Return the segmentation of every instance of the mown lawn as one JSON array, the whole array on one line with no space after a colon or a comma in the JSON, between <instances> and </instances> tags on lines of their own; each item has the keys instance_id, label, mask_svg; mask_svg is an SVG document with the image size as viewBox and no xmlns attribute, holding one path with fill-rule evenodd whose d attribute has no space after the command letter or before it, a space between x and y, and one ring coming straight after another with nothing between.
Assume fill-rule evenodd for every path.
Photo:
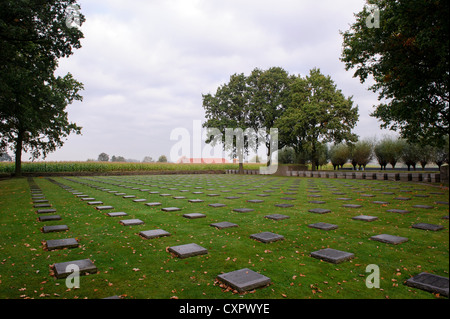
<instances>
[{"instance_id":1,"label":"mown lawn","mask_svg":"<svg viewBox=\"0 0 450 319\"><path fill-rule=\"evenodd\" d=\"M298 178L288 177L222 175L155 175L151 176L72 177L68 179L57 176L52 179L115 207L113 211L129 213L127 217L109 217L46 178L33 178L61 217L61 221L39 222L26 178L0 181L0 298L35 298L40 299L63 298L102 298L118 295L128 298L260 299L355 298L437 298L433 294L403 285L405 280L423 271L449 277L449 244L448 219L441 219L449 214L449 204L436 204L435 201L448 201L449 190L421 184L381 181ZM218 274L242 268L249 268L271 278L271 285L245 294L237 294L221 288L215 279ZM67 289L64 279L55 279L50 273L50 264L88 258L98 267L99 273L80 277L80 289ZM310 253L327 247L354 253L355 259L336 265L310 257ZM166 251L169 246L196 243L208 249L208 254L184 259L174 257ZM52 251L44 250L43 242L52 239L75 237L79 242L79 248ZM163 206L151 207L78 182L88 183L147 199L147 202L161 202ZM379 266L381 272L380 289L366 288L366 266L371 264ZM285 240L267 244L252 240L249 236L264 230L284 235ZM369 240L369 236L388 234L409 238L406 243L392 245ZM139 231L162 228L172 234L168 237L146 240L138 235ZM68 232L43 234L40 229L43 225L69 225ZM411 228L416 222L442 225L446 229L436 232ZM339 229L328 231L310 228L308 224L323 222L339 225ZM239 227L219 230L208 225L224 221L236 223ZM140 218L145 225L121 226L119 219ZM376 216L380 219L370 223L350 219L360 214ZM290 219L274 221L263 217L275 213L289 215ZM187 213L205 213L207 218L190 220L181 216ZM321 215L308 212L312 208L329 208L332 213ZM410 210L409 215L385 212L393 208ZM180 207L181 211L169 213L161 211L161 207ZM255 209L249 213L236 213L231 209L244 207ZM342 204L361 204L363 208L343 208ZM226 207L216 208L208 207L212 203L224 203ZM413 205L432 205L432 209L413 208ZM279 203L294 204L289 208L274 207ZM248 199L263 199L264 203L247 203ZM202 198L203 203L189 203L188 199ZM164 198L148 191L172 194ZM324 200L326 204L311 204L311 200ZM387 205L374 204L373 201L388 201ZM407 201L396 200L400 196L412 198ZM239 199L224 199L228 196L239 196ZM342 202L341 197L348 197L353 199ZM361 194L372 194L376 197L366 197ZM187 199L172 199L183 195ZM296 200L282 200L286 196ZM207 196L213 193L220 195L215 197ZM267 194L271 196L261 197L257 194ZM390 196L381 192L394 192ZM322 195L316 199L309 195ZM124 186L139 188L134 190ZM198 191L203 194L191 194Z\"/></svg>"}]
</instances>

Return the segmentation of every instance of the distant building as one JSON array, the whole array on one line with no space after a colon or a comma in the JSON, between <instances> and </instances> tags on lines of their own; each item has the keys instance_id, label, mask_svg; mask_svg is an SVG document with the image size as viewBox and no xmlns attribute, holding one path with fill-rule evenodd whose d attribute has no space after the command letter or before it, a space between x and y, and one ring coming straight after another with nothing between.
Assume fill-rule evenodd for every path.
<instances>
[{"instance_id":1,"label":"distant building","mask_svg":"<svg viewBox=\"0 0 450 319\"><path fill-rule=\"evenodd\" d=\"M186 156L182 156L176 163L181 164L179 163L187 164L191 163L202 164L221 164L230 163L230 161L224 158L187 158Z\"/></svg>"}]
</instances>

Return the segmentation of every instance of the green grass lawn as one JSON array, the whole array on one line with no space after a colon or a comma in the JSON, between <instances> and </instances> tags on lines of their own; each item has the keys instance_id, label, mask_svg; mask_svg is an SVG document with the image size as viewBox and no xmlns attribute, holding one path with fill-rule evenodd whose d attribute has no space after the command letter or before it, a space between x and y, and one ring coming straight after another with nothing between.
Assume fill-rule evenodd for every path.
<instances>
[{"instance_id":1,"label":"green grass lawn","mask_svg":"<svg viewBox=\"0 0 450 319\"><path fill-rule=\"evenodd\" d=\"M441 218L449 214L449 205L434 203L438 201L448 201L449 190L421 184L381 181L297 178L289 177L222 175L155 175L147 176L70 177L71 181L58 176L52 179L115 207L113 211L129 213L124 217L109 217L46 178L33 178L61 217L61 221L39 222L26 178L0 181L0 298L35 298L39 299L66 298L103 298L115 295L133 298L251 299L366 298L437 298L433 294L403 285L405 280L423 271L449 277L449 243L448 220ZM245 294L238 294L222 289L215 281L217 274L241 269L249 268L271 278L271 285ZM99 273L81 277L79 289L67 289L64 279L55 279L50 273L50 264L89 258L98 266ZM336 265L310 257L311 252L327 247L354 253L355 259ZM171 246L195 243L208 249L209 254L185 259L174 258L166 249ZM79 241L79 248L50 251L42 249L45 240L74 237ZM89 183L144 198L149 202L161 202L162 206L150 207L74 181ZM380 289L366 288L366 265L377 264L381 271ZM268 231L283 235L285 240L267 244L250 239L250 234ZM369 240L369 236L388 234L410 238L406 243L392 245ZM172 234L168 237L146 240L138 235L139 231L162 228ZM416 222L442 225L446 228L438 233L411 228ZM68 232L43 234L41 226L67 224L69 228ZM339 229L328 231L309 228L308 224L323 222L339 225ZM116 183L172 194L166 197L106 183ZM223 221L235 222L239 227L219 230L208 225ZM138 218L146 224L135 226L121 226L119 219ZM350 219L361 214L376 216L380 219L371 223ZM290 219L274 221L263 217L275 213L289 215ZM205 213L207 218L190 220L182 217L185 213ZM329 208L332 213L321 215L307 212L312 208ZM178 206L182 211L169 213L161 211L161 207ZM394 208L410 210L410 214L398 214L385 211ZM231 209L244 207L255 209L249 213L236 213ZM363 204L362 208L343 208L343 204ZM432 205L433 209L414 209L412 205ZM290 208L274 207L278 203L295 204ZM216 208L208 207L212 203L224 203L226 207ZM189 203L188 199L202 198L204 203ZM248 199L263 199L263 203L247 203ZM310 204L310 200L324 200L327 204ZM373 204L373 200L388 201L388 205ZM395 200L399 196L410 197L409 201ZM240 196L240 199L224 199L228 196ZM337 200L341 197L351 197L350 201ZM173 199L172 196L185 196L187 199ZM372 194L376 197L365 197L360 194ZM419 194L426 194L430 197L415 197ZM323 196L319 198L307 197L318 194ZM212 193L221 195L216 197L206 196ZM266 197L260 197L256 194L270 194ZM291 196L296 200L281 200ZM381 192L395 192L386 196ZM191 194L199 190L204 194ZM342 191L346 195L333 195ZM308 190L320 190L313 194Z\"/></svg>"}]
</instances>

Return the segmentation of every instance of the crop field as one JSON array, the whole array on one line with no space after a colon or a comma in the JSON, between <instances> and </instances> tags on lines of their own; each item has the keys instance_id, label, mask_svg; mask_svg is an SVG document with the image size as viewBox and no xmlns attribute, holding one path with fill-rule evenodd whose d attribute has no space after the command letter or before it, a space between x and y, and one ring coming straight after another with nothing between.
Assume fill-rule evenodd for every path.
<instances>
[{"instance_id":1,"label":"crop field","mask_svg":"<svg viewBox=\"0 0 450 319\"><path fill-rule=\"evenodd\" d=\"M449 278L449 272L448 189L423 184L381 181L324 179L247 175L194 175L93 176L85 177L19 178L0 181L0 299L62 299L103 298L114 296L130 299L235 299L240 300L263 299L435 299L442 296L405 285L405 281L423 271ZM217 275L247 268L270 278L270 285L246 292L239 292L217 280ZM79 288L68 287L66 279L56 279L53 264L90 258L97 268L96 272L79 278ZM32 198L31 185L37 186L61 220L40 222L38 218L49 214L38 214ZM310 253L327 248L353 253L352 259L336 264L312 257ZM169 251L169 247L193 243L207 249L207 254L181 259ZM78 244L72 248L50 250L47 244L49 240L75 238ZM249 237L262 232L271 232L284 236L283 240L264 243ZM376 241L370 237L385 234L407 238L403 243L393 244ZM149 239L140 236L140 231L163 229L171 236ZM379 268L379 287L369 287L371 272L366 269L370 264ZM67 224L68 230L61 232L42 233L42 227ZM437 232L411 227L420 223L442 226ZM316 229L309 225L326 222L338 227L330 230ZM225 221L236 224L233 228L219 229L209 225ZM120 220L139 219L143 224L124 227ZM361 215L376 216L376 220L370 222L352 219ZM205 214L204 218L190 219L182 216L191 213ZM274 220L265 217L274 214L287 215L288 219ZM109 212L123 212L128 215L121 217L108 217ZM320 214L309 211L317 208L328 209L327 213ZM166 207L176 207L181 210L171 212L163 211ZM98 210L97 206L113 206L111 210ZM250 212L235 212L239 208L250 208ZM159 201L159 206L145 205ZM402 209L402 213L387 210ZM357 206L343 207L349 203ZM194 198L202 201L190 202Z\"/></svg>"}]
</instances>

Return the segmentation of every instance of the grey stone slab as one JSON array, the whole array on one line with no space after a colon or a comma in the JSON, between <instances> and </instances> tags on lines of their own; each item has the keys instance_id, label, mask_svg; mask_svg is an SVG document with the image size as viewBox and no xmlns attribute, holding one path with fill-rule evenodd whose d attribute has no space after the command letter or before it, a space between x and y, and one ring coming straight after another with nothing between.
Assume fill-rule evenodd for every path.
<instances>
[{"instance_id":1,"label":"grey stone slab","mask_svg":"<svg viewBox=\"0 0 450 319\"><path fill-rule=\"evenodd\" d=\"M54 250L68 248L77 248L79 244L78 245L78 241L74 238L69 238L67 239L63 239L47 240L45 243L47 249L50 250Z\"/></svg>"},{"instance_id":2,"label":"grey stone slab","mask_svg":"<svg viewBox=\"0 0 450 319\"><path fill-rule=\"evenodd\" d=\"M358 215L360 216L356 216L351 219L355 220L359 220L363 221L370 222L377 220L378 220L378 217L374 216L362 215Z\"/></svg>"},{"instance_id":3,"label":"grey stone slab","mask_svg":"<svg viewBox=\"0 0 450 319\"><path fill-rule=\"evenodd\" d=\"M382 234L378 235L370 237L371 240L373 240L385 243L397 245L405 242L408 241L408 238L397 236L386 234Z\"/></svg>"},{"instance_id":4,"label":"grey stone slab","mask_svg":"<svg viewBox=\"0 0 450 319\"><path fill-rule=\"evenodd\" d=\"M407 210L395 209L390 209L386 211L389 212L394 213L405 214L409 213L411 212Z\"/></svg>"},{"instance_id":5,"label":"grey stone slab","mask_svg":"<svg viewBox=\"0 0 450 319\"><path fill-rule=\"evenodd\" d=\"M46 221L52 221L61 220L61 216L59 215L49 215L45 216L41 216L39 217L39 221L43 222Z\"/></svg>"},{"instance_id":6,"label":"grey stone slab","mask_svg":"<svg viewBox=\"0 0 450 319\"><path fill-rule=\"evenodd\" d=\"M52 226L45 226L42 228L42 232L45 233L56 232L60 232L67 231L69 229L67 225L56 225Z\"/></svg>"},{"instance_id":7,"label":"grey stone slab","mask_svg":"<svg viewBox=\"0 0 450 319\"><path fill-rule=\"evenodd\" d=\"M106 214L110 217L114 217L127 216L128 214L124 212L111 212Z\"/></svg>"},{"instance_id":8,"label":"grey stone slab","mask_svg":"<svg viewBox=\"0 0 450 319\"><path fill-rule=\"evenodd\" d=\"M253 212L254 210L255 209L243 208L236 208L238 209L233 209L234 212L243 213Z\"/></svg>"},{"instance_id":9,"label":"grey stone slab","mask_svg":"<svg viewBox=\"0 0 450 319\"><path fill-rule=\"evenodd\" d=\"M218 222L220 223L216 223L210 224L210 226L215 227L219 229L223 229L227 228L238 227L238 225L233 223L227 222Z\"/></svg>"},{"instance_id":10,"label":"grey stone slab","mask_svg":"<svg viewBox=\"0 0 450 319\"><path fill-rule=\"evenodd\" d=\"M161 206L162 204L158 202L149 202L151 203L147 203L144 205L152 207L155 206Z\"/></svg>"},{"instance_id":11,"label":"grey stone slab","mask_svg":"<svg viewBox=\"0 0 450 319\"><path fill-rule=\"evenodd\" d=\"M236 196L227 196L229 197L225 197L225 199L233 200L234 199L240 199L240 197Z\"/></svg>"},{"instance_id":12,"label":"grey stone slab","mask_svg":"<svg viewBox=\"0 0 450 319\"><path fill-rule=\"evenodd\" d=\"M274 220L280 220L289 219L290 217L290 216L279 214L270 214L272 215L267 215L263 217Z\"/></svg>"},{"instance_id":13,"label":"grey stone slab","mask_svg":"<svg viewBox=\"0 0 450 319\"><path fill-rule=\"evenodd\" d=\"M127 194L125 193L116 193L113 195L118 196L123 196Z\"/></svg>"},{"instance_id":14,"label":"grey stone slab","mask_svg":"<svg viewBox=\"0 0 450 319\"><path fill-rule=\"evenodd\" d=\"M269 243L277 241L284 240L284 236L270 232L263 232L259 233L250 235L250 239L251 238L264 243Z\"/></svg>"},{"instance_id":15,"label":"grey stone slab","mask_svg":"<svg viewBox=\"0 0 450 319\"><path fill-rule=\"evenodd\" d=\"M101 201L90 201L86 204L91 205L101 205L104 203Z\"/></svg>"},{"instance_id":16,"label":"grey stone slab","mask_svg":"<svg viewBox=\"0 0 450 319\"><path fill-rule=\"evenodd\" d=\"M409 279L405 283L406 285L415 288L420 289L425 291L442 295L448 298L449 296L449 278L444 277L433 274L425 273L427 272L423 272Z\"/></svg>"},{"instance_id":17,"label":"grey stone slab","mask_svg":"<svg viewBox=\"0 0 450 319\"><path fill-rule=\"evenodd\" d=\"M309 209L308 212L319 214L322 214L331 213L331 210L327 209L317 208L313 208L315 209Z\"/></svg>"},{"instance_id":18,"label":"grey stone slab","mask_svg":"<svg viewBox=\"0 0 450 319\"><path fill-rule=\"evenodd\" d=\"M168 250L173 253L178 257L182 259L185 258L201 255L208 254L208 253L207 249L197 244L193 243L189 244L183 245L169 247Z\"/></svg>"},{"instance_id":19,"label":"grey stone slab","mask_svg":"<svg viewBox=\"0 0 450 319\"><path fill-rule=\"evenodd\" d=\"M207 205L213 207L215 208L224 207L227 205L220 203L214 203Z\"/></svg>"},{"instance_id":20,"label":"grey stone slab","mask_svg":"<svg viewBox=\"0 0 450 319\"><path fill-rule=\"evenodd\" d=\"M308 201L308 203L315 204L324 204L327 202L325 201L319 201L313 200L315 201Z\"/></svg>"},{"instance_id":21,"label":"grey stone slab","mask_svg":"<svg viewBox=\"0 0 450 319\"><path fill-rule=\"evenodd\" d=\"M374 201L371 203L383 205L388 205L389 203L390 202L382 201Z\"/></svg>"},{"instance_id":22,"label":"grey stone slab","mask_svg":"<svg viewBox=\"0 0 450 319\"><path fill-rule=\"evenodd\" d=\"M284 197L279 199L283 200L296 200L296 198L288 197Z\"/></svg>"},{"instance_id":23,"label":"grey stone slab","mask_svg":"<svg viewBox=\"0 0 450 319\"><path fill-rule=\"evenodd\" d=\"M424 209L431 209L435 208L433 206L425 205L414 205L411 207L415 208Z\"/></svg>"},{"instance_id":24,"label":"grey stone slab","mask_svg":"<svg viewBox=\"0 0 450 319\"><path fill-rule=\"evenodd\" d=\"M420 229L425 230L435 231L439 231L443 229L444 229L444 227L440 225L437 225L425 223L420 223L412 225L412 228Z\"/></svg>"},{"instance_id":25,"label":"grey stone slab","mask_svg":"<svg viewBox=\"0 0 450 319\"><path fill-rule=\"evenodd\" d=\"M287 208L294 207L294 206L293 204L289 204L283 203L281 204L275 204L274 206L283 208Z\"/></svg>"},{"instance_id":26,"label":"grey stone slab","mask_svg":"<svg viewBox=\"0 0 450 319\"><path fill-rule=\"evenodd\" d=\"M338 226L336 225L327 223L319 222L320 223L309 224L308 227L313 228L324 230L333 230L338 228Z\"/></svg>"},{"instance_id":27,"label":"grey stone slab","mask_svg":"<svg viewBox=\"0 0 450 319\"><path fill-rule=\"evenodd\" d=\"M188 202L193 203L198 203L205 202L203 200L199 199L192 199L188 200Z\"/></svg>"},{"instance_id":28,"label":"grey stone slab","mask_svg":"<svg viewBox=\"0 0 450 319\"><path fill-rule=\"evenodd\" d=\"M319 198L324 196L321 195L307 195L307 197Z\"/></svg>"},{"instance_id":29,"label":"grey stone slab","mask_svg":"<svg viewBox=\"0 0 450 319\"><path fill-rule=\"evenodd\" d=\"M173 196L170 194L161 194L158 196L166 197Z\"/></svg>"},{"instance_id":30,"label":"grey stone slab","mask_svg":"<svg viewBox=\"0 0 450 319\"><path fill-rule=\"evenodd\" d=\"M189 214L185 214L182 216L189 219L193 219L204 218L207 216L205 214L197 213L190 213Z\"/></svg>"},{"instance_id":31,"label":"grey stone slab","mask_svg":"<svg viewBox=\"0 0 450 319\"><path fill-rule=\"evenodd\" d=\"M38 214L43 214L54 213L58 210L54 209L40 209L35 212Z\"/></svg>"},{"instance_id":32,"label":"grey stone slab","mask_svg":"<svg viewBox=\"0 0 450 319\"><path fill-rule=\"evenodd\" d=\"M219 194L207 194L207 196L212 197L216 197L221 195Z\"/></svg>"},{"instance_id":33,"label":"grey stone slab","mask_svg":"<svg viewBox=\"0 0 450 319\"><path fill-rule=\"evenodd\" d=\"M145 202L148 200L146 199L137 199L133 200L133 202Z\"/></svg>"},{"instance_id":34,"label":"grey stone slab","mask_svg":"<svg viewBox=\"0 0 450 319\"><path fill-rule=\"evenodd\" d=\"M36 199L38 200L33 200L34 205L35 204L44 203L48 203L49 201L45 199Z\"/></svg>"},{"instance_id":35,"label":"grey stone slab","mask_svg":"<svg viewBox=\"0 0 450 319\"><path fill-rule=\"evenodd\" d=\"M253 199L251 200L247 200L247 202L252 203L262 203L265 201L263 200Z\"/></svg>"},{"instance_id":36,"label":"grey stone slab","mask_svg":"<svg viewBox=\"0 0 450 319\"><path fill-rule=\"evenodd\" d=\"M139 234L143 237L147 239L152 239L162 237L170 236L171 234L168 232L164 230L160 229L155 229L153 230L141 231Z\"/></svg>"},{"instance_id":37,"label":"grey stone slab","mask_svg":"<svg viewBox=\"0 0 450 319\"><path fill-rule=\"evenodd\" d=\"M89 197L85 197L87 198L81 198L82 201L95 201L95 198Z\"/></svg>"},{"instance_id":38,"label":"grey stone slab","mask_svg":"<svg viewBox=\"0 0 450 319\"><path fill-rule=\"evenodd\" d=\"M142 220L138 219L130 219L126 220L120 220L120 224L122 224L124 226L130 226L144 224L144 222Z\"/></svg>"},{"instance_id":39,"label":"grey stone slab","mask_svg":"<svg viewBox=\"0 0 450 319\"><path fill-rule=\"evenodd\" d=\"M352 200L352 198L349 198L344 197L340 198L336 198L337 200L341 200L346 201Z\"/></svg>"},{"instance_id":40,"label":"grey stone slab","mask_svg":"<svg viewBox=\"0 0 450 319\"><path fill-rule=\"evenodd\" d=\"M256 196L263 197L268 197L271 195L267 194L256 194Z\"/></svg>"},{"instance_id":41,"label":"grey stone slab","mask_svg":"<svg viewBox=\"0 0 450 319\"><path fill-rule=\"evenodd\" d=\"M363 205L351 204L346 204L342 205L342 207L351 208L361 208L362 206Z\"/></svg>"},{"instance_id":42,"label":"grey stone slab","mask_svg":"<svg viewBox=\"0 0 450 319\"><path fill-rule=\"evenodd\" d=\"M37 208L41 208L52 207L52 205L50 204L37 204L32 207Z\"/></svg>"},{"instance_id":43,"label":"grey stone slab","mask_svg":"<svg viewBox=\"0 0 450 319\"><path fill-rule=\"evenodd\" d=\"M354 254L352 253L342 251L329 248L319 250L311 253L311 257L323 260L331 263L336 264L346 261L354 257Z\"/></svg>"},{"instance_id":44,"label":"grey stone slab","mask_svg":"<svg viewBox=\"0 0 450 319\"><path fill-rule=\"evenodd\" d=\"M55 263L53 267L55 278L62 279L67 277L73 273L73 268L68 266L77 266L80 275L92 274L97 272L98 270L91 260L87 259L79 260L60 263Z\"/></svg>"},{"instance_id":45,"label":"grey stone slab","mask_svg":"<svg viewBox=\"0 0 450 319\"><path fill-rule=\"evenodd\" d=\"M134 195L127 195L123 196L123 198L128 199L132 198L136 198L136 196Z\"/></svg>"},{"instance_id":46,"label":"grey stone slab","mask_svg":"<svg viewBox=\"0 0 450 319\"><path fill-rule=\"evenodd\" d=\"M270 278L253 271L247 268L246 268L223 274L217 276L217 279L230 286L240 292L250 291L254 289L265 287L271 283L271 279Z\"/></svg>"},{"instance_id":47,"label":"grey stone slab","mask_svg":"<svg viewBox=\"0 0 450 319\"><path fill-rule=\"evenodd\" d=\"M182 208L174 207L165 207L167 208L163 208L160 210L167 212L171 212L180 211L181 209Z\"/></svg>"},{"instance_id":48,"label":"grey stone slab","mask_svg":"<svg viewBox=\"0 0 450 319\"><path fill-rule=\"evenodd\" d=\"M104 210L114 209L114 207L112 206L99 206L95 207L96 209L101 211Z\"/></svg>"},{"instance_id":49,"label":"grey stone slab","mask_svg":"<svg viewBox=\"0 0 450 319\"><path fill-rule=\"evenodd\" d=\"M445 205L449 205L449 202L447 201L436 201L435 204Z\"/></svg>"},{"instance_id":50,"label":"grey stone slab","mask_svg":"<svg viewBox=\"0 0 450 319\"><path fill-rule=\"evenodd\" d=\"M393 198L397 200L406 201L411 200L411 198L407 197L400 197L402 196L399 197Z\"/></svg>"}]
</instances>

